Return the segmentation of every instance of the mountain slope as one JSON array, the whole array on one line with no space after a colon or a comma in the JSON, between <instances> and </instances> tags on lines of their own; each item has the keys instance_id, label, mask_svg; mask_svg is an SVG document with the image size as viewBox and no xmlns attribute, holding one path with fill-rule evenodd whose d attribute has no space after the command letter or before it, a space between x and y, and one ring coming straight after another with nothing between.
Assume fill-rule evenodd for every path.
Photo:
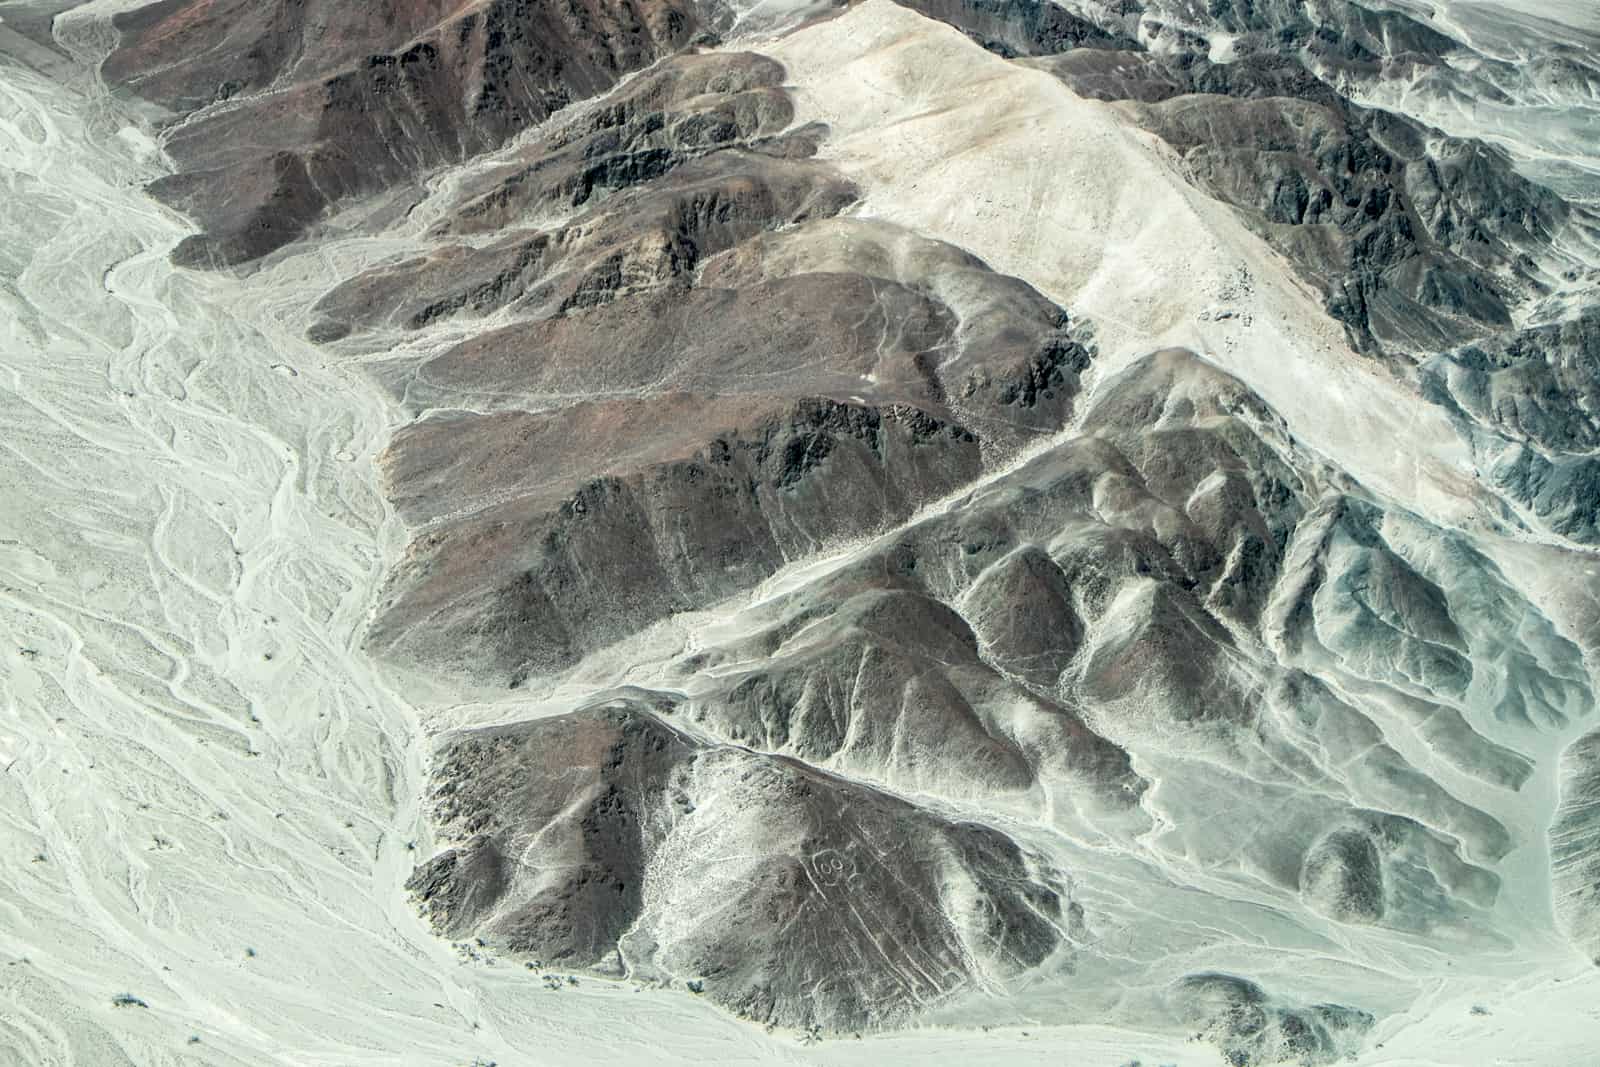
<instances>
[{"instance_id":1,"label":"mountain slope","mask_svg":"<svg viewBox=\"0 0 1600 1067\"><path fill-rule=\"evenodd\" d=\"M391 427L369 437L377 485L337 479L328 496L384 517L324 584L349 591L350 662L379 666L418 757L387 756L382 789L427 819L415 852L385 852L383 883L469 960L525 979L545 967L688 991L747 1020L820 1037L904 1028L1104 1024L1206 1044L1211 1062L1317 1064L1370 1055L1452 990L1482 990L1508 973L1566 976L1596 955L1594 714L1600 488L1592 453L1600 219L1579 153L1562 169L1530 163L1567 142L1555 120L1491 144L1450 106L1461 99L1586 113L1600 70L1583 32L1516 21L1549 62L1514 63L1475 21L1378 1L763 4L470 2L361 5L164 1L57 21L57 45L100 62L102 83L160 135L137 179L199 229L150 257L204 292L247 294L274 346L348 371ZM159 507L149 542L202 570L183 588L230 588L238 543L185 512L172 543ZM329 475L284 472L271 501Z\"/></svg>"}]
</instances>

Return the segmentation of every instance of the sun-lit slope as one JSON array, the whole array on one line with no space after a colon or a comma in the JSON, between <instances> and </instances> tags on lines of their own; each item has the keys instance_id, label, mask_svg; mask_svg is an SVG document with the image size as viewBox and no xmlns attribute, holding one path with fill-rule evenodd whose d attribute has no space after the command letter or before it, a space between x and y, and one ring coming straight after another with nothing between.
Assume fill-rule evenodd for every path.
<instances>
[{"instance_id":1,"label":"sun-lit slope","mask_svg":"<svg viewBox=\"0 0 1600 1067\"><path fill-rule=\"evenodd\" d=\"M1475 492L1463 470L1468 458L1446 418L1349 352L1342 331L1282 260L1243 227L1231 210L1187 186L1168 151L1114 106L1081 99L1054 78L987 53L956 31L885 0L869 0L842 15L770 45L796 87L798 119L827 121L833 131L822 153L865 190L859 213L892 221L957 244L1095 322L1101 353L1112 365L1163 345L1186 345L1245 379L1313 446L1333 454L1362 478L1422 506L1460 518ZM1406 448L1368 447L1403 435Z\"/></svg>"}]
</instances>

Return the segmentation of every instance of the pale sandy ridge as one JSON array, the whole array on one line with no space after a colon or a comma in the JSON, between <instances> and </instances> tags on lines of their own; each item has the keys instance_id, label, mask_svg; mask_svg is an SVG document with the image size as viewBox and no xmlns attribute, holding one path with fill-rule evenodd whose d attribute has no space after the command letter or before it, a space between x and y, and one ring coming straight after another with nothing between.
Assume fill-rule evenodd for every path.
<instances>
[{"instance_id":1,"label":"pale sandy ridge","mask_svg":"<svg viewBox=\"0 0 1600 1067\"><path fill-rule=\"evenodd\" d=\"M822 152L867 189L858 213L899 223L973 252L998 271L1018 275L1096 326L1104 373L1158 347L1187 346L1251 384L1308 445L1332 455L1366 483L1452 525L1469 518L1475 492L1465 447L1442 413L1350 351L1341 331L1281 257L1248 232L1228 209L1185 185L1170 149L1134 127L1120 107L1079 98L1053 77L994 57L957 32L886 0L871 0L764 48L786 65L798 102L797 121L824 120L833 131Z\"/></svg>"}]
</instances>

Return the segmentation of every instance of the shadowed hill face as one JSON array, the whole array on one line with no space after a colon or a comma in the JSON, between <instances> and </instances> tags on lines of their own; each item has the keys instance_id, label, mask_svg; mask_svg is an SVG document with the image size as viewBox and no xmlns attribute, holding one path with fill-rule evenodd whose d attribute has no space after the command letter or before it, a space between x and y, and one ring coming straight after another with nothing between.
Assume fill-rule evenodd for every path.
<instances>
[{"instance_id":1,"label":"shadowed hill face","mask_svg":"<svg viewBox=\"0 0 1600 1067\"><path fill-rule=\"evenodd\" d=\"M602 92L627 73L687 44L699 28L690 6L679 3L543 3L530 0L478 0L466 3L214 3L209 0L170 0L117 17L122 43L102 68L107 80L189 119L167 139L166 149L180 169L154 186L156 196L196 217L206 232L181 244L173 255L181 265L228 265L252 260L292 241L334 204L408 183L432 168L489 150L570 103Z\"/></svg>"},{"instance_id":2,"label":"shadowed hill face","mask_svg":"<svg viewBox=\"0 0 1600 1067\"><path fill-rule=\"evenodd\" d=\"M1581 545L1600 543L1600 460L1594 455L1600 436L1595 414L1600 406L1600 308L1589 306L1572 318L1505 334L1440 354L1425 365L1422 382L1430 397L1454 412L1483 451L1487 478L1554 532Z\"/></svg>"}]
</instances>

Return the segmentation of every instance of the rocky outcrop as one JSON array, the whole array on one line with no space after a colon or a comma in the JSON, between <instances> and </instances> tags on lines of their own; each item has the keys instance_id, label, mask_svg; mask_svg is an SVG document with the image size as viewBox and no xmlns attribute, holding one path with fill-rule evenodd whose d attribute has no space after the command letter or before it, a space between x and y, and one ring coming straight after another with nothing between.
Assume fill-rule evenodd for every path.
<instances>
[{"instance_id":1,"label":"rocky outcrop","mask_svg":"<svg viewBox=\"0 0 1600 1067\"><path fill-rule=\"evenodd\" d=\"M1561 797L1550 831L1553 894L1557 923L1575 948L1600 967L1600 731L1590 731L1572 744L1562 756L1559 774Z\"/></svg>"},{"instance_id":2,"label":"rocky outcrop","mask_svg":"<svg viewBox=\"0 0 1600 1067\"><path fill-rule=\"evenodd\" d=\"M1600 463L1593 454L1600 443L1597 385L1600 381L1600 309L1588 308L1569 318L1500 335L1437 356L1423 367L1423 387L1432 399L1458 413L1465 430L1475 438L1486 478L1547 529L1580 544L1600 544Z\"/></svg>"},{"instance_id":3,"label":"rocky outcrop","mask_svg":"<svg viewBox=\"0 0 1600 1067\"><path fill-rule=\"evenodd\" d=\"M876 1028L902 1021L980 983L1003 981L1036 966L1083 930L1083 910L1071 897L1063 877L994 829L949 819L789 759L702 741L672 725L670 706L634 698L612 701L535 722L463 733L448 739L439 754L434 801L441 832L457 843L419 868L409 884L438 930L454 937L473 932L494 950L538 957L554 966L623 968L637 979L682 982L743 1017L778 1026L835 1030Z\"/></svg>"},{"instance_id":4,"label":"rocky outcrop","mask_svg":"<svg viewBox=\"0 0 1600 1067\"><path fill-rule=\"evenodd\" d=\"M465 5L424 0L390 0L377 4L165 0L116 16L122 44L103 64L104 78L182 117L163 145L180 170L151 187L157 197L195 217L205 231L179 245L173 258L185 266L231 265L255 259L294 240L338 203L407 185L432 168L492 149L562 108L612 87L620 77L688 44L701 29L693 6L675 1L560 4L530 0L476 0Z\"/></svg>"},{"instance_id":5,"label":"rocky outcrop","mask_svg":"<svg viewBox=\"0 0 1600 1067\"><path fill-rule=\"evenodd\" d=\"M1109 50L1138 46L1133 39L1055 3L1033 3L1026 0L899 0L903 5L924 15L955 27L988 50L1006 57L1052 55L1084 48Z\"/></svg>"},{"instance_id":6,"label":"rocky outcrop","mask_svg":"<svg viewBox=\"0 0 1600 1067\"><path fill-rule=\"evenodd\" d=\"M1259 984L1232 974L1209 972L1187 976L1173 985L1168 995L1175 1014L1197 1032L1196 1036L1215 1046L1231 1066L1246 1067L1257 1064L1298 1064L1306 1067L1339 1062L1351 1056L1375 1021L1371 1014L1338 1004L1290 1005L1270 996Z\"/></svg>"},{"instance_id":7,"label":"rocky outcrop","mask_svg":"<svg viewBox=\"0 0 1600 1067\"><path fill-rule=\"evenodd\" d=\"M685 163L732 147L784 157L809 155L814 149L814 131L788 131L795 109L782 87L784 71L779 63L751 52L678 54L661 61L606 96L602 105L582 109L522 146L512 156L468 177L454 194L452 207L434 230L442 234L488 233L522 222L527 216L579 207L610 193L657 179Z\"/></svg>"},{"instance_id":8,"label":"rocky outcrop","mask_svg":"<svg viewBox=\"0 0 1600 1067\"><path fill-rule=\"evenodd\" d=\"M1555 194L1520 177L1504 154L1479 142L1451 139L1399 115L1357 107L1296 60L1270 53L1216 66L1201 58L1076 52L1045 65L1078 91L1101 99L1141 101L1141 121L1180 152L1192 180L1213 196L1236 207L1253 227L1284 252L1326 296L1328 312L1346 326L1353 343L1365 348L1424 354L1511 325L1510 307L1547 291L1553 276L1539 264L1571 223L1571 208Z\"/></svg>"},{"instance_id":9,"label":"rocky outcrop","mask_svg":"<svg viewBox=\"0 0 1600 1067\"><path fill-rule=\"evenodd\" d=\"M765 231L837 213L855 198L855 190L828 168L800 161L778 161L737 149L685 165L661 181L616 196L552 229L514 229L485 245L444 244L425 255L368 271L334 289L319 302L320 319L312 328L313 340L328 341L379 327L417 330L455 315L481 316L509 307L528 323L560 321L561 316L626 296L677 302L705 260ZM553 327L521 324L510 329L548 329ZM479 339L477 343L503 345L505 339Z\"/></svg>"},{"instance_id":10,"label":"rocky outcrop","mask_svg":"<svg viewBox=\"0 0 1600 1067\"><path fill-rule=\"evenodd\" d=\"M391 591L368 638L379 653L439 672L512 684L530 672L547 673L572 665L587 651L621 639L675 612L706 606L752 586L786 562L835 541L876 532L977 475L981 465L972 433L912 409L842 404L824 399L748 404L741 413L687 397L677 403L686 433L673 440L656 434L663 401L653 401L649 422L638 403L583 405L548 415L483 416L421 424L397 438L390 457L391 485L412 513L464 503L468 511L441 515L417 537L391 578ZM462 496L432 496L428 487L454 488L456 470L469 477ZM506 483L513 478L528 478L527 491ZM470 501L478 494L488 501L474 511Z\"/></svg>"},{"instance_id":11,"label":"rocky outcrop","mask_svg":"<svg viewBox=\"0 0 1600 1067\"><path fill-rule=\"evenodd\" d=\"M1301 890L1306 899L1327 915L1348 922L1376 922L1383 918L1385 907L1385 888L1382 862L1378 848L1372 836L1358 829L1334 830L1318 841L1306 855L1301 875Z\"/></svg>"},{"instance_id":12,"label":"rocky outcrop","mask_svg":"<svg viewBox=\"0 0 1600 1067\"><path fill-rule=\"evenodd\" d=\"M1473 63L1448 63L1465 49L1461 43L1401 11L1372 9L1344 0L1310 3L1083 5L1083 11L1103 32L1124 38L1087 48L1026 50L1030 64L1049 71L1086 97L1137 104L1141 122L1177 149L1196 185L1233 207L1325 294L1327 310L1345 325L1353 343L1366 350L1425 355L1511 325L1511 308L1549 293L1570 266L1561 250L1569 230L1595 231L1596 219L1521 175L1504 152L1478 141L1451 138L1398 111L1358 105L1360 93L1377 85L1484 69ZM1490 85L1479 88L1493 98L1504 95Z\"/></svg>"},{"instance_id":13,"label":"rocky outcrop","mask_svg":"<svg viewBox=\"0 0 1600 1067\"><path fill-rule=\"evenodd\" d=\"M1147 107L1144 121L1182 154L1193 178L1210 193L1238 207L1310 277L1327 277L1328 311L1347 326L1356 342L1412 352L1434 350L1490 329L1510 326L1509 305L1542 284L1528 257L1556 240L1568 212L1557 196L1516 176L1507 158L1479 143L1438 140L1412 123L1381 112L1275 96L1240 100L1193 94Z\"/></svg>"}]
</instances>

